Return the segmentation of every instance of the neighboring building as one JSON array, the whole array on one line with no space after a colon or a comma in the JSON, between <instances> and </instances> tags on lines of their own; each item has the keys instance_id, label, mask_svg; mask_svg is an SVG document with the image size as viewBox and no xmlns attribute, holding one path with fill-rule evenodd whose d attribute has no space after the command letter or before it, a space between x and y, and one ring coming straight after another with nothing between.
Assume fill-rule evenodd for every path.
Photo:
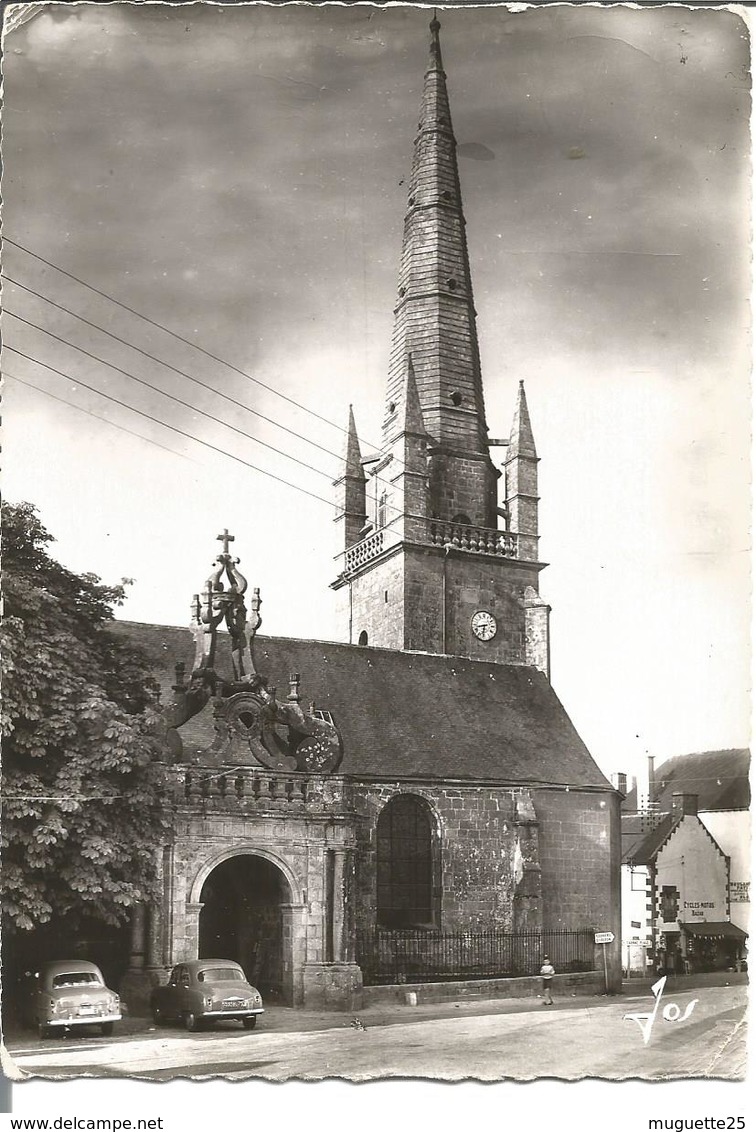
<instances>
[{"instance_id":1,"label":"neighboring building","mask_svg":"<svg viewBox=\"0 0 756 1132\"><path fill-rule=\"evenodd\" d=\"M157 977L175 961L215 953L238 959L265 990L295 1004L349 1006L358 1003L362 983L433 978L536 973L546 946L559 973L604 969L593 931L612 931L617 939L606 950L610 988L619 986L620 798L591 758L549 683L549 607L539 595L537 455L522 383L509 442L488 440L464 219L438 25L435 17L407 204L381 452L364 462L351 413L343 474L337 482L341 560L334 588L341 598L344 644L256 637L258 598L247 625L242 579L225 533L215 572L195 601L192 633L158 626L119 625L153 657L166 689L175 831L163 861L164 905L134 913L130 985ZM491 445L505 447L502 502ZM224 618L231 636L216 632ZM280 699L271 684L289 689Z\"/></svg>"},{"instance_id":2,"label":"neighboring building","mask_svg":"<svg viewBox=\"0 0 756 1132\"><path fill-rule=\"evenodd\" d=\"M651 762L648 787L618 782L626 796L622 816L623 966L632 974L641 974L657 967L666 969L706 970L741 966L745 959L750 907L750 821L749 752L745 750L722 750L679 756L666 762L655 772ZM642 811L632 809L639 795L652 800Z\"/></svg>"}]
</instances>

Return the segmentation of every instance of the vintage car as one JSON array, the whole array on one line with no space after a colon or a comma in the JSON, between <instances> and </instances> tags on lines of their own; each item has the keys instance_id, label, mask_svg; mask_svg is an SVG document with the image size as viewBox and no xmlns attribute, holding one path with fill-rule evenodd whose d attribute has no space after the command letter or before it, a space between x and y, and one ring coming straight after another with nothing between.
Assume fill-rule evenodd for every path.
<instances>
[{"instance_id":1,"label":"vintage car","mask_svg":"<svg viewBox=\"0 0 756 1132\"><path fill-rule=\"evenodd\" d=\"M83 1025L98 1025L102 1034L108 1037L112 1032L115 1021L120 1021L122 1016L119 996L106 986L100 969L94 964L83 959L51 961L45 964L34 974L30 990L29 1013L42 1038L53 1035L57 1031Z\"/></svg>"},{"instance_id":2,"label":"vintage car","mask_svg":"<svg viewBox=\"0 0 756 1132\"><path fill-rule=\"evenodd\" d=\"M254 1029L258 1016L264 1012L260 993L247 982L243 969L238 963L224 959L187 960L174 966L168 983L154 988L151 997L151 1010L156 1026L172 1020L181 1022L188 1031L195 1031L218 1020L229 1019L241 1021L245 1029Z\"/></svg>"}]
</instances>

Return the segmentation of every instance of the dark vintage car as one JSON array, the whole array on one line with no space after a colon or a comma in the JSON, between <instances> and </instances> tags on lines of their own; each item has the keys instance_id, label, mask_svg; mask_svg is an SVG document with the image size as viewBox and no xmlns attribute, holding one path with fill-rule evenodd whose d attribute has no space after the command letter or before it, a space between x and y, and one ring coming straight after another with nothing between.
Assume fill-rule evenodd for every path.
<instances>
[{"instance_id":1,"label":"dark vintage car","mask_svg":"<svg viewBox=\"0 0 756 1132\"><path fill-rule=\"evenodd\" d=\"M243 969L238 963L224 959L203 959L181 962L173 968L168 983L154 988L151 997L151 1008L154 1021L158 1026L168 1021L180 1021L188 1031L196 1031L204 1024L211 1024L218 1020L229 1019L241 1021L245 1029L254 1029L258 1015L264 1013L260 993L247 982Z\"/></svg>"},{"instance_id":2,"label":"dark vintage car","mask_svg":"<svg viewBox=\"0 0 756 1132\"><path fill-rule=\"evenodd\" d=\"M51 961L45 964L33 975L33 981L29 989L29 1013L32 1021L38 1028L40 1037L48 1037L59 1031L76 1026L91 1025L99 1026L101 1033L106 1036L111 1035L115 1022L122 1019L119 995L106 986L100 969L94 964L82 959Z\"/></svg>"}]
</instances>

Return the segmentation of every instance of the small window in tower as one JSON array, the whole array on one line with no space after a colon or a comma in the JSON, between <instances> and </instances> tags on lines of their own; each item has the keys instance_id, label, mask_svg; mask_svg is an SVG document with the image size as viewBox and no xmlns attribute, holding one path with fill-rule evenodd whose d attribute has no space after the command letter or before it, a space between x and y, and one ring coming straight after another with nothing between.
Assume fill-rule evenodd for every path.
<instances>
[{"instance_id":1,"label":"small window in tower","mask_svg":"<svg viewBox=\"0 0 756 1132\"><path fill-rule=\"evenodd\" d=\"M398 292L400 297L402 297L406 294L406 290L407 290L405 286L400 286Z\"/></svg>"},{"instance_id":2,"label":"small window in tower","mask_svg":"<svg viewBox=\"0 0 756 1132\"><path fill-rule=\"evenodd\" d=\"M455 278L452 277L447 280L447 285L449 290L453 291L457 289L457 282Z\"/></svg>"},{"instance_id":3,"label":"small window in tower","mask_svg":"<svg viewBox=\"0 0 756 1132\"><path fill-rule=\"evenodd\" d=\"M368 646L368 633L364 630L359 634L358 643L359 646Z\"/></svg>"},{"instance_id":4,"label":"small window in tower","mask_svg":"<svg viewBox=\"0 0 756 1132\"><path fill-rule=\"evenodd\" d=\"M380 528L384 527L386 523L387 499L387 494L384 490L379 497L377 511L377 527Z\"/></svg>"},{"instance_id":5,"label":"small window in tower","mask_svg":"<svg viewBox=\"0 0 756 1132\"><path fill-rule=\"evenodd\" d=\"M454 406L457 407L461 406L463 399L462 394L457 390L455 390L450 394L450 398Z\"/></svg>"},{"instance_id":6,"label":"small window in tower","mask_svg":"<svg viewBox=\"0 0 756 1132\"><path fill-rule=\"evenodd\" d=\"M414 206L415 202L415 198L416 199L414 195L411 195L408 200L409 207L410 206Z\"/></svg>"},{"instance_id":7,"label":"small window in tower","mask_svg":"<svg viewBox=\"0 0 756 1132\"><path fill-rule=\"evenodd\" d=\"M390 401L388 405L388 409L390 414L393 414L396 410L396 404L394 401Z\"/></svg>"},{"instance_id":8,"label":"small window in tower","mask_svg":"<svg viewBox=\"0 0 756 1132\"><path fill-rule=\"evenodd\" d=\"M384 592L384 603L388 603L389 598L389 594L387 589Z\"/></svg>"},{"instance_id":9,"label":"small window in tower","mask_svg":"<svg viewBox=\"0 0 756 1132\"><path fill-rule=\"evenodd\" d=\"M453 199L453 195L449 190L442 192L442 199L446 202L451 202Z\"/></svg>"}]
</instances>

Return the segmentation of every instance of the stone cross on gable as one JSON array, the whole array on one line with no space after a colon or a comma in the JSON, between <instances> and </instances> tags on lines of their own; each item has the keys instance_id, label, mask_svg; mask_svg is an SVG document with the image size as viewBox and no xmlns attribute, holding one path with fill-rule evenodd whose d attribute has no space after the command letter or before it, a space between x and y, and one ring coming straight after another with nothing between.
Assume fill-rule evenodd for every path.
<instances>
[{"instance_id":1,"label":"stone cross on gable","mask_svg":"<svg viewBox=\"0 0 756 1132\"><path fill-rule=\"evenodd\" d=\"M228 530L226 527L223 533L217 536L217 541L221 541L223 544L223 553L228 556L229 553L229 544L235 540L235 536L229 534Z\"/></svg>"}]
</instances>

